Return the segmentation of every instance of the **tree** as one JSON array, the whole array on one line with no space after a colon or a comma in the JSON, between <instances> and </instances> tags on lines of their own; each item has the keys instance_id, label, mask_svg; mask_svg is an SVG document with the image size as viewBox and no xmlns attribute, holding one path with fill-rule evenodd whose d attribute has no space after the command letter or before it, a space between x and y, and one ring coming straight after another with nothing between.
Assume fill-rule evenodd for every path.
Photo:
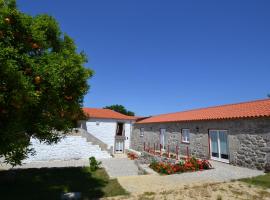
<instances>
[{"instance_id":1,"label":"tree","mask_svg":"<svg viewBox=\"0 0 270 200\"><path fill-rule=\"evenodd\" d=\"M90 69L86 69L83 65L87 60L84 53L77 53L76 47L72 39L67 34L63 35L60 30L59 26L55 19L47 15L38 15L34 17L23 13L17 9L15 0L0 0L0 157L5 157L5 162L14 165L21 164L21 161L26 158L29 153L34 153L34 150L29 147L31 137L39 139L41 141L49 144L58 142L61 138L62 133L65 134L73 127L76 120L83 117L82 105L84 96L87 92L89 87L86 80L91 77L93 73Z\"/></svg>"},{"instance_id":2,"label":"tree","mask_svg":"<svg viewBox=\"0 0 270 200\"><path fill-rule=\"evenodd\" d=\"M116 105L107 106L103 108L113 110L115 111L123 114L125 115L132 116L136 115L135 114L135 113L131 111L129 111L122 105L114 104Z\"/></svg>"}]
</instances>

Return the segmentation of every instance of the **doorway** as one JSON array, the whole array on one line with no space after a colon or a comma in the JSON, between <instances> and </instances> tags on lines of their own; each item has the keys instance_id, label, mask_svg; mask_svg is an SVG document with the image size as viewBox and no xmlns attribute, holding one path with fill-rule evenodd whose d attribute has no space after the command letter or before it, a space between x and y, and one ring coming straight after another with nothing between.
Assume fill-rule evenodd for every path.
<instances>
[{"instance_id":1,"label":"doorway","mask_svg":"<svg viewBox=\"0 0 270 200\"><path fill-rule=\"evenodd\" d=\"M124 126L125 124L121 122L118 122L116 127L115 142L115 153L124 153L125 143L125 133Z\"/></svg>"},{"instance_id":2,"label":"doorway","mask_svg":"<svg viewBox=\"0 0 270 200\"><path fill-rule=\"evenodd\" d=\"M116 140L115 143L115 153L123 153L124 151L124 141L120 140Z\"/></svg>"},{"instance_id":3,"label":"doorway","mask_svg":"<svg viewBox=\"0 0 270 200\"><path fill-rule=\"evenodd\" d=\"M226 130L209 130L210 150L210 155L211 159L224 162L229 163L229 159L228 144L228 131Z\"/></svg>"}]
</instances>

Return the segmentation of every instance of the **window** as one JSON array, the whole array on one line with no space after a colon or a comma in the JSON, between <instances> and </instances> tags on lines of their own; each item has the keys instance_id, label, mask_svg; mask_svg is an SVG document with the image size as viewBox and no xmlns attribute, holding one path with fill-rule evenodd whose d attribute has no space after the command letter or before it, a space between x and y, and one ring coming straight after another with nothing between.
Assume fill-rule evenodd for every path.
<instances>
[{"instance_id":1,"label":"window","mask_svg":"<svg viewBox=\"0 0 270 200\"><path fill-rule=\"evenodd\" d=\"M116 135L119 136L124 136L124 123L118 122L117 124Z\"/></svg>"},{"instance_id":2,"label":"window","mask_svg":"<svg viewBox=\"0 0 270 200\"><path fill-rule=\"evenodd\" d=\"M182 129L182 142L185 143L190 143L190 130L188 129Z\"/></svg>"},{"instance_id":3,"label":"window","mask_svg":"<svg viewBox=\"0 0 270 200\"><path fill-rule=\"evenodd\" d=\"M140 137L143 137L144 135L144 128L140 128Z\"/></svg>"}]
</instances>

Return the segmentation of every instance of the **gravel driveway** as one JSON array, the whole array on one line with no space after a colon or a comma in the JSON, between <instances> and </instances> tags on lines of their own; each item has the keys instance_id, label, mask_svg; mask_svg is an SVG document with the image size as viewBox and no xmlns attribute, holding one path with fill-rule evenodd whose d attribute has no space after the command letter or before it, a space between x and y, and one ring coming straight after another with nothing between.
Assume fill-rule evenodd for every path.
<instances>
[{"instance_id":1,"label":"gravel driveway","mask_svg":"<svg viewBox=\"0 0 270 200\"><path fill-rule=\"evenodd\" d=\"M110 159L104 159L100 161L102 161L102 165L106 170L109 176L112 178L120 177L125 176L137 176L138 174L138 167L135 163L134 160L130 160L126 158L112 158Z\"/></svg>"}]
</instances>

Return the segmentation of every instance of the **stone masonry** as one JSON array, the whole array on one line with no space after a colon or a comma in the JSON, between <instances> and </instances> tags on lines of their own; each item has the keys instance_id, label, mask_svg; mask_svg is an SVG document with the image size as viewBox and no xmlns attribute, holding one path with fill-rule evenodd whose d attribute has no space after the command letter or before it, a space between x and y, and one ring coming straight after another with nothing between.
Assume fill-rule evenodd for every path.
<instances>
[{"instance_id":1,"label":"stone masonry","mask_svg":"<svg viewBox=\"0 0 270 200\"><path fill-rule=\"evenodd\" d=\"M166 129L165 138L165 146L170 145L170 151L175 152L175 146L178 145L180 154L186 154L186 147L188 146L190 154L200 158L210 159L209 146L209 139L208 134L209 130L228 130L228 140L229 160L230 164L251 168L256 168L261 170L270 165L270 118L262 118L252 118L229 120L211 120L199 121L181 122L161 123L141 124L135 123L131 137L131 148L138 151L142 151L144 144L149 145L153 148L154 144L159 144L160 131L161 127ZM181 143L181 129L190 129L190 144ZM141 138L140 132L140 128L144 128L144 134Z\"/></svg>"}]
</instances>

